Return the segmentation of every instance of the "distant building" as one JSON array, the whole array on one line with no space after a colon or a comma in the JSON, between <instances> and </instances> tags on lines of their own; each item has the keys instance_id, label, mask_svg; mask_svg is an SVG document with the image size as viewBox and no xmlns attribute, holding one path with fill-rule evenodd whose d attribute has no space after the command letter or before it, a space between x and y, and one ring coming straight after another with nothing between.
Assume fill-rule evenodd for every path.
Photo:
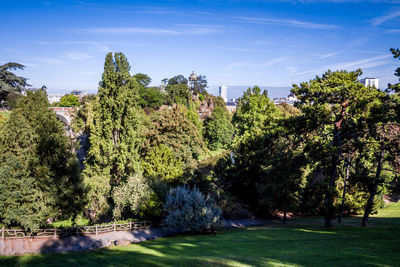
<instances>
[{"instance_id":1,"label":"distant building","mask_svg":"<svg viewBox=\"0 0 400 267\"><path fill-rule=\"evenodd\" d=\"M276 105L283 103L286 103L290 105L294 105L294 103L298 101L298 100L294 94L292 93L290 93L287 97L275 98L273 98L273 103Z\"/></svg>"},{"instance_id":2,"label":"distant building","mask_svg":"<svg viewBox=\"0 0 400 267\"><path fill-rule=\"evenodd\" d=\"M227 102L227 87L226 85L223 85L219 86L219 96L222 97L225 102Z\"/></svg>"},{"instance_id":3,"label":"distant building","mask_svg":"<svg viewBox=\"0 0 400 267\"><path fill-rule=\"evenodd\" d=\"M191 75L190 75L188 80L189 82L189 87L192 93L193 93L193 92L197 86L197 84L198 76L194 73L196 72L192 71Z\"/></svg>"},{"instance_id":4,"label":"distant building","mask_svg":"<svg viewBox=\"0 0 400 267\"><path fill-rule=\"evenodd\" d=\"M48 100L50 104L57 102L60 102L61 98L62 98L63 94L48 94Z\"/></svg>"},{"instance_id":5,"label":"distant building","mask_svg":"<svg viewBox=\"0 0 400 267\"><path fill-rule=\"evenodd\" d=\"M231 113L234 113L237 109L238 99L230 99L230 100L226 102L226 106L227 110Z\"/></svg>"},{"instance_id":6,"label":"distant building","mask_svg":"<svg viewBox=\"0 0 400 267\"><path fill-rule=\"evenodd\" d=\"M77 96L79 100L82 100L83 97L88 95L87 91L77 90L75 90L71 92L71 94Z\"/></svg>"},{"instance_id":7,"label":"distant building","mask_svg":"<svg viewBox=\"0 0 400 267\"><path fill-rule=\"evenodd\" d=\"M373 85L375 88L379 88L379 79L375 78L364 78L359 81L363 84L363 85L367 87L370 86L372 87Z\"/></svg>"},{"instance_id":8,"label":"distant building","mask_svg":"<svg viewBox=\"0 0 400 267\"><path fill-rule=\"evenodd\" d=\"M73 95L78 96L83 96L88 95L87 91L78 90L74 90L70 93Z\"/></svg>"}]
</instances>

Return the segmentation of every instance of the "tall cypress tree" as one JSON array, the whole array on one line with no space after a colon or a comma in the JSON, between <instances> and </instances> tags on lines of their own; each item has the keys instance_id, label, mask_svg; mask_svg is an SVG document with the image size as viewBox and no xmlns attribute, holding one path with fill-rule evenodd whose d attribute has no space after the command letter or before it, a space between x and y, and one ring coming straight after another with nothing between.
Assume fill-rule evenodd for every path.
<instances>
[{"instance_id":1,"label":"tall cypress tree","mask_svg":"<svg viewBox=\"0 0 400 267\"><path fill-rule=\"evenodd\" d=\"M130 66L125 56L121 53L108 53L105 60L104 69L98 92L93 108L93 123L90 127L89 147L84 173L86 184L90 187L89 196L88 215L93 220L99 219L99 216L105 215L109 212L113 205L112 194L113 189L126 181L129 176L139 171L140 167L139 160L139 145L142 139L142 133L141 111L136 106L138 95L139 83L129 74Z\"/></svg>"}]
</instances>

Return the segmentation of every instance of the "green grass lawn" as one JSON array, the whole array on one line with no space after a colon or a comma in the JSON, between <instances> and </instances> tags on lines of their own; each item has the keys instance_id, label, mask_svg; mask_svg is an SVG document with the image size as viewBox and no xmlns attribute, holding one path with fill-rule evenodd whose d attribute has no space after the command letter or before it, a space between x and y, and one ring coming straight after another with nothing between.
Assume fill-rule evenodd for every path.
<instances>
[{"instance_id":1,"label":"green grass lawn","mask_svg":"<svg viewBox=\"0 0 400 267\"><path fill-rule=\"evenodd\" d=\"M359 226L361 218L345 218L343 225L336 225L328 230L320 226L320 219L297 219L286 225L272 224L268 226L239 229L225 230L215 235L201 235L169 237L142 243L84 252L43 255L29 255L17 257L0 257L0 266L14 265L25 266L42 266L46 265L57 266L400 266L400 203L394 203L389 205L377 215L371 218L371 226L366 228Z\"/></svg>"}]
</instances>

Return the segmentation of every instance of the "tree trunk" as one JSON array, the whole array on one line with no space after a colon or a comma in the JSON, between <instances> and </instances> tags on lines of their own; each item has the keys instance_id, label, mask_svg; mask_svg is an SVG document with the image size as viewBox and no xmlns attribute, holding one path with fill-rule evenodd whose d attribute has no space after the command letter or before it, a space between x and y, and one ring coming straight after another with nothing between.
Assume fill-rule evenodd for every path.
<instances>
[{"instance_id":1,"label":"tree trunk","mask_svg":"<svg viewBox=\"0 0 400 267\"><path fill-rule=\"evenodd\" d=\"M342 107L340 115L336 119L334 126L333 137L333 141L332 145L334 150L331 161L331 173L329 187L328 192L325 199L325 205L326 211L324 227L331 227L332 225L331 221L333 216L333 201L337 171L337 166L339 161L339 157L336 150L340 148L341 150L341 145L340 134L341 124L343 123L346 112L347 107L349 103L347 99L341 105Z\"/></svg>"},{"instance_id":2,"label":"tree trunk","mask_svg":"<svg viewBox=\"0 0 400 267\"><path fill-rule=\"evenodd\" d=\"M384 148L381 148L381 152L379 156L377 169L375 178L374 183L370 192L370 195L367 202L365 209L364 215L362 221L362 226L366 228L369 218L369 216L372 210L373 206L374 199L376 195L380 179L383 161L384 155Z\"/></svg>"},{"instance_id":3,"label":"tree trunk","mask_svg":"<svg viewBox=\"0 0 400 267\"><path fill-rule=\"evenodd\" d=\"M284 224L288 223L287 222L287 212L285 208L284 210L283 223Z\"/></svg>"},{"instance_id":4,"label":"tree trunk","mask_svg":"<svg viewBox=\"0 0 400 267\"><path fill-rule=\"evenodd\" d=\"M338 156L336 151L335 151L331 161L331 173L329 186L327 194L325 200L325 206L326 210L324 227L331 227L332 225L331 221L333 216L333 194L335 186L336 178L337 174ZM336 133L333 142L333 147L335 148L339 147L340 142L338 140L338 134L335 130Z\"/></svg>"},{"instance_id":5,"label":"tree trunk","mask_svg":"<svg viewBox=\"0 0 400 267\"><path fill-rule=\"evenodd\" d=\"M346 170L346 174L344 180L344 185L342 199L338 221L340 224L342 221L342 217L344 206L346 194L347 181L349 177L350 169L350 165L351 164L347 163Z\"/></svg>"}]
</instances>

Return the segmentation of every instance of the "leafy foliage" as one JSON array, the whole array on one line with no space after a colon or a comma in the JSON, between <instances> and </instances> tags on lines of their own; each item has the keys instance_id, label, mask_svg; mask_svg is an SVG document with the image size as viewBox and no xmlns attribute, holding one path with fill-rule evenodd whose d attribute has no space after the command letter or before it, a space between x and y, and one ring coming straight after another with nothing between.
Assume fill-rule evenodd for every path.
<instances>
[{"instance_id":1,"label":"leafy foliage","mask_svg":"<svg viewBox=\"0 0 400 267\"><path fill-rule=\"evenodd\" d=\"M155 177L162 180L169 182L180 182L183 174L183 165L182 160L176 157L171 148L163 144L154 147L148 154L143 162L144 173L148 177Z\"/></svg>"},{"instance_id":2,"label":"leafy foliage","mask_svg":"<svg viewBox=\"0 0 400 267\"><path fill-rule=\"evenodd\" d=\"M190 102L190 98L191 98L189 87L185 84L168 84L166 88L167 96L167 101L169 105L177 104L184 105L188 106Z\"/></svg>"},{"instance_id":3,"label":"leafy foliage","mask_svg":"<svg viewBox=\"0 0 400 267\"><path fill-rule=\"evenodd\" d=\"M60 100L59 105L62 107L78 107L79 105L79 101L78 97L72 94L67 94L63 96L62 96Z\"/></svg>"},{"instance_id":4,"label":"leafy foliage","mask_svg":"<svg viewBox=\"0 0 400 267\"><path fill-rule=\"evenodd\" d=\"M220 208L217 207L213 199L208 194L206 197L195 187L191 189L185 186L180 186L170 190L164 208L166 215L163 221L164 226L168 228L180 230L184 232L204 232L212 230L219 226L222 212Z\"/></svg>"},{"instance_id":5,"label":"leafy foliage","mask_svg":"<svg viewBox=\"0 0 400 267\"><path fill-rule=\"evenodd\" d=\"M153 148L160 145L164 145L170 148L177 159L182 162L184 171L193 171L196 167L200 156L204 150L204 145L201 134L196 127L186 116L187 111L184 107L177 105L178 106L163 110L154 115L153 119L153 123L151 127L147 132L147 151L149 151Z\"/></svg>"},{"instance_id":6,"label":"leafy foliage","mask_svg":"<svg viewBox=\"0 0 400 267\"><path fill-rule=\"evenodd\" d=\"M0 129L0 186L1 192L0 217L3 222L10 226L16 225L32 231L44 225L47 219L75 217L82 209L85 204L85 189L82 182L76 158L73 153L71 140L66 136L62 124L56 117L55 113L48 109L46 92L41 90L36 92L28 92L27 97L22 97L8 120Z\"/></svg>"},{"instance_id":7,"label":"leafy foliage","mask_svg":"<svg viewBox=\"0 0 400 267\"><path fill-rule=\"evenodd\" d=\"M110 210L113 189L121 184L134 174L140 170L139 148L142 141L142 114L136 107L136 103L138 96L139 83L129 73L130 67L128 61L122 53L109 53L106 57L102 79L100 83L99 92L93 104L93 122L90 126L90 135L89 139L90 147L87 156L84 173L86 183L90 187L89 196L90 202L88 207L88 213L92 220L97 220L101 215L105 215Z\"/></svg>"},{"instance_id":8,"label":"leafy foliage","mask_svg":"<svg viewBox=\"0 0 400 267\"><path fill-rule=\"evenodd\" d=\"M138 104L142 107L146 107L155 110L159 109L163 104L165 99L165 97L164 93L162 93L158 87L141 87L139 91L140 99L138 100Z\"/></svg>"},{"instance_id":9,"label":"leafy foliage","mask_svg":"<svg viewBox=\"0 0 400 267\"><path fill-rule=\"evenodd\" d=\"M124 182L118 187L113 191L113 198L115 206L113 210L113 217L116 219L120 219L124 211L127 210L132 214L137 214L141 211L143 211L146 209L146 205L150 199L151 194L153 194L147 182L141 173L136 173L129 177L126 182Z\"/></svg>"},{"instance_id":10,"label":"leafy foliage","mask_svg":"<svg viewBox=\"0 0 400 267\"><path fill-rule=\"evenodd\" d=\"M233 136L234 129L232 124L230 114L225 110L220 107L216 107L213 112L210 118L205 121L205 125L204 136L208 144L208 148L212 150L216 150L222 148L227 148L231 143Z\"/></svg>"},{"instance_id":11,"label":"leafy foliage","mask_svg":"<svg viewBox=\"0 0 400 267\"><path fill-rule=\"evenodd\" d=\"M27 79L23 77L20 77L14 74L12 71L18 70L22 70L26 67L25 66L21 64L12 62L11 62L1 65L0 66L0 104L2 104L2 102L6 100L7 96L10 94L20 94L27 84Z\"/></svg>"}]
</instances>

